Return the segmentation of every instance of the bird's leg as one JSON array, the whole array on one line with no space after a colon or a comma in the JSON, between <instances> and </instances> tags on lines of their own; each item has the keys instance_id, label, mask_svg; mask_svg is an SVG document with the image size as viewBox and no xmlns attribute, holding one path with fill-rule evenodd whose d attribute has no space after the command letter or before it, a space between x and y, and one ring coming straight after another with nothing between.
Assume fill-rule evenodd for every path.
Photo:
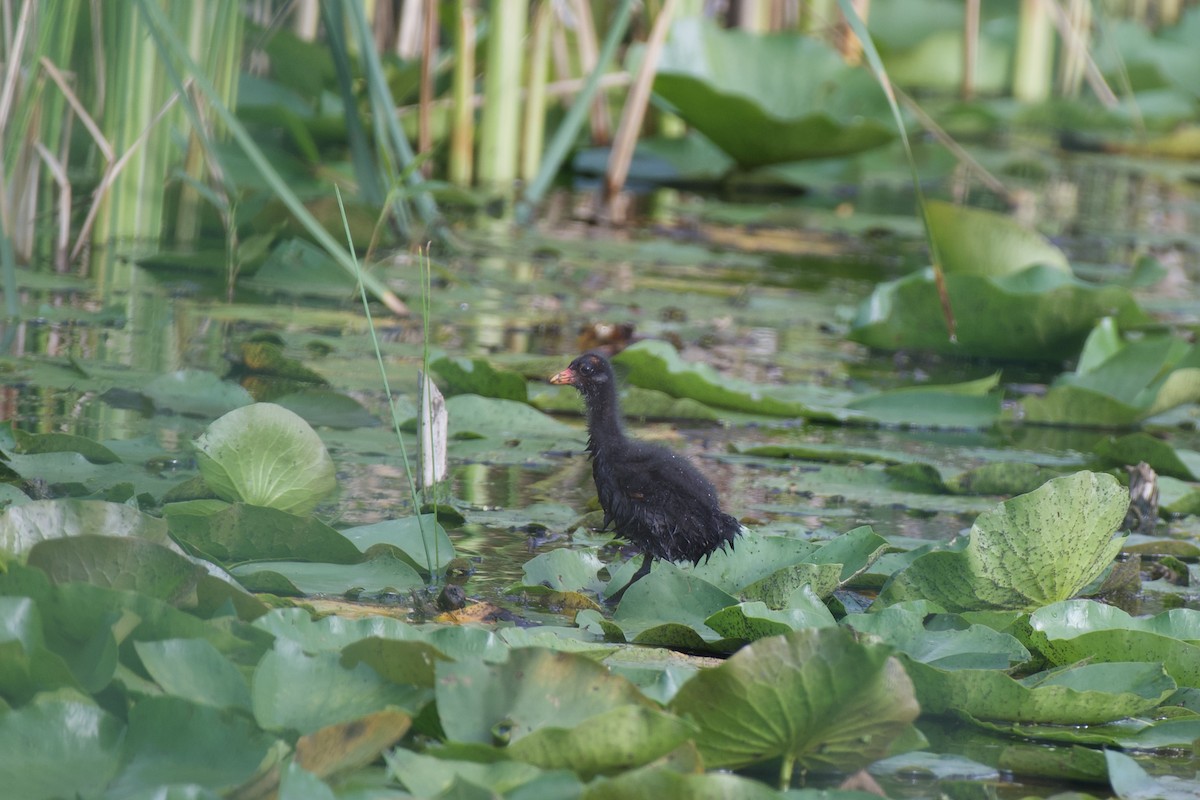
<instances>
[{"instance_id":1,"label":"bird's leg","mask_svg":"<svg viewBox=\"0 0 1200 800\"><path fill-rule=\"evenodd\" d=\"M645 553L642 564L630 580L618 591L606 599L606 602L614 605L618 603L632 584L644 577L650 572L653 558L650 553Z\"/></svg>"}]
</instances>

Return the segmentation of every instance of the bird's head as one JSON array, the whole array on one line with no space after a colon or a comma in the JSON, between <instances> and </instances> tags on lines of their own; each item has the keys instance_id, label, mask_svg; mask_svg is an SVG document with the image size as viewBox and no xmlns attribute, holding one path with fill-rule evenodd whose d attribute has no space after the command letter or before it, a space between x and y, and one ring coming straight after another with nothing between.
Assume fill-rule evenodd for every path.
<instances>
[{"instance_id":1,"label":"bird's head","mask_svg":"<svg viewBox=\"0 0 1200 800\"><path fill-rule=\"evenodd\" d=\"M549 380L552 384L573 386L586 397L595 395L612 386L614 379L612 368L607 359L596 353L587 353L573 360L568 367L552 376Z\"/></svg>"}]
</instances>

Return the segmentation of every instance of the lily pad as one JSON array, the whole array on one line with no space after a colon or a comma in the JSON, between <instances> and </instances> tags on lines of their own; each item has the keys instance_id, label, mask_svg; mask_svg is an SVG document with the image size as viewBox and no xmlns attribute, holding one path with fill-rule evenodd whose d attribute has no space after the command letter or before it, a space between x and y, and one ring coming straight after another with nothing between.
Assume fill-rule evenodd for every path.
<instances>
[{"instance_id":1,"label":"lily pad","mask_svg":"<svg viewBox=\"0 0 1200 800\"><path fill-rule=\"evenodd\" d=\"M0 776L7 794L14 797L39 798L90 796L104 787L116 773L120 762L124 727L123 723L88 699L72 693L43 695L21 709L7 709L0 717Z\"/></svg>"},{"instance_id":2,"label":"lily pad","mask_svg":"<svg viewBox=\"0 0 1200 800\"><path fill-rule=\"evenodd\" d=\"M882 91L867 72L847 67L838 53L816 38L793 35L760 36L737 30L726 30L696 16L675 21L655 74L654 92L670 104L672 110L733 158L743 168L859 152L893 140L895 133L885 120L886 106Z\"/></svg>"},{"instance_id":3,"label":"lily pad","mask_svg":"<svg viewBox=\"0 0 1200 800\"><path fill-rule=\"evenodd\" d=\"M920 712L910 680L885 646L858 643L845 628L823 628L797 631L751 643L718 667L700 672L680 689L668 708L693 722L701 729L695 740L709 768L734 768L780 757L807 770L854 771L887 754L892 741L907 731Z\"/></svg>"},{"instance_id":4,"label":"lily pad","mask_svg":"<svg viewBox=\"0 0 1200 800\"><path fill-rule=\"evenodd\" d=\"M1035 265L1047 266L1070 276L1071 267L1064 253L1035 231L1025 227L1007 215L983 209L963 207L939 200L928 200L925 205L930 232L935 242L942 267L947 274L970 274L997 278L1017 273Z\"/></svg>"},{"instance_id":5,"label":"lily pad","mask_svg":"<svg viewBox=\"0 0 1200 800\"><path fill-rule=\"evenodd\" d=\"M1119 608L1087 600L1074 600L1053 604L1037 610L1030 616L1031 642L1053 664L1067 664L1085 660L1096 662L1140 661L1161 663L1179 685L1200 689L1200 611L1189 609L1173 609L1150 618L1135 618Z\"/></svg>"},{"instance_id":6,"label":"lily pad","mask_svg":"<svg viewBox=\"0 0 1200 800\"><path fill-rule=\"evenodd\" d=\"M101 444L86 437L63 433L33 434L17 429L13 431L18 451L25 454L64 452L77 452L93 464L109 464L122 461L113 451Z\"/></svg>"},{"instance_id":7,"label":"lily pad","mask_svg":"<svg viewBox=\"0 0 1200 800\"><path fill-rule=\"evenodd\" d=\"M259 561L234 567L229 571L251 591L268 590L257 587L271 585L272 576L281 577L303 594L343 594L353 591L374 594L386 592L407 592L424 586L426 581L408 564L387 551L369 560L356 564L315 563L299 561Z\"/></svg>"},{"instance_id":8,"label":"lily pad","mask_svg":"<svg viewBox=\"0 0 1200 800\"><path fill-rule=\"evenodd\" d=\"M987 669L943 670L902 655L906 669L911 677L924 712L932 714L962 713L978 719L1068 725L1104 723L1149 712L1174 692L1175 684L1159 664L1127 663L1086 664L1037 674L1018 680L999 670Z\"/></svg>"},{"instance_id":9,"label":"lily pad","mask_svg":"<svg viewBox=\"0 0 1200 800\"><path fill-rule=\"evenodd\" d=\"M88 500L76 500L62 499L31 502L8 508L0 517L0 549L24 559L37 543L53 539L91 534L95 535L136 537L162 544L167 542L166 527L162 520L142 513L135 508L122 504Z\"/></svg>"},{"instance_id":10,"label":"lily pad","mask_svg":"<svg viewBox=\"0 0 1200 800\"><path fill-rule=\"evenodd\" d=\"M254 403L254 398L243 388L235 383L221 380L215 373L198 370L182 370L152 379L143 387L142 392L161 410L169 410L177 413L211 418Z\"/></svg>"},{"instance_id":11,"label":"lily pad","mask_svg":"<svg viewBox=\"0 0 1200 800\"><path fill-rule=\"evenodd\" d=\"M1200 400L1200 350L1174 337L1154 336L1128 341L1121 341L1115 320L1107 319L1100 322L1089 336L1080 355L1077 371L1059 376L1044 397L1025 397L1022 402L1027 421L1049 424L1118 427L1127 426L1180 405Z\"/></svg>"},{"instance_id":12,"label":"lily pad","mask_svg":"<svg viewBox=\"0 0 1200 800\"><path fill-rule=\"evenodd\" d=\"M534 648L512 650L506 661L492 665L479 661L439 662L436 667L437 677L436 696L439 718L449 741L488 744L514 744L538 730L546 728L569 729L621 706L630 705L651 708L654 704L626 680L610 673L606 668L585 656Z\"/></svg>"},{"instance_id":13,"label":"lily pad","mask_svg":"<svg viewBox=\"0 0 1200 800\"><path fill-rule=\"evenodd\" d=\"M1108 465L1118 467L1146 462L1160 475L1167 475L1183 480L1195 482L1200 480L1200 452L1173 448L1169 443L1143 432L1138 432L1119 437L1106 437L1095 446L1095 453Z\"/></svg>"},{"instance_id":14,"label":"lily pad","mask_svg":"<svg viewBox=\"0 0 1200 800\"><path fill-rule=\"evenodd\" d=\"M232 411L213 422L196 443L198 464L205 481L219 497L230 502L243 502L298 514L308 513L337 488L334 465L322 441L307 423L295 413L275 404L259 403Z\"/></svg>"},{"instance_id":15,"label":"lily pad","mask_svg":"<svg viewBox=\"0 0 1200 800\"><path fill-rule=\"evenodd\" d=\"M723 376L706 364L685 362L668 342L657 340L645 340L625 349L613 361L629 369L625 379L630 383L647 388L657 389L675 397L688 397L710 406L775 416L802 417L831 420L833 414L816 411L805 404L785 397L777 389Z\"/></svg>"},{"instance_id":16,"label":"lily pad","mask_svg":"<svg viewBox=\"0 0 1200 800\"><path fill-rule=\"evenodd\" d=\"M171 514L168 520L172 536L182 544L210 560L221 563L275 559L298 559L339 564L353 564L363 559L360 550L344 536L315 518L293 515L277 509L239 503L235 503L213 514Z\"/></svg>"},{"instance_id":17,"label":"lily pad","mask_svg":"<svg viewBox=\"0 0 1200 800\"><path fill-rule=\"evenodd\" d=\"M1030 653L1015 637L976 623L961 629L930 630L925 625L921 615L907 608L894 605L877 613L848 615L843 622L855 630L874 635L917 661L943 669L993 669L1006 670L1030 659Z\"/></svg>"},{"instance_id":18,"label":"lily pad","mask_svg":"<svg viewBox=\"0 0 1200 800\"><path fill-rule=\"evenodd\" d=\"M1124 540L1113 536L1124 517L1128 504L1128 494L1112 476L1084 471L1051 480L1033 492L1011 499L980 515L972 527L966 547L958 551L944 550L924 554L890 579L877 600L884 605L912 599L928 599L951 611L982 609L1030 609L1072 597L1098 577L1118 553Z\"/></svg>"},{"instance_id":19,"label":"lily pad","mask_svg":"<svg viewBox=\"0 0 1200 800\"><path fill-rule=\"evenodd\" d=\"M1114 315L1124 323L1143 322L1146 318L1126 288L1112 285L1092 285L1056 268L1038 264L1000 277L946 272L944 281L957 324L957 342L949 339L931 267L878 286L860 308L849 338L882 350L921 350L951 355L996 358L1023 361L1058 361L1075 355L1093 325L1103 316Z\"/></svg>"},{"instance_id":20,"label":"lily pad","mask_svg":"<svg viewBox=\"0 0 1200 800\"><path fill-rule=\"evenodd\" d=\"M486 359L479 358L475 359L443 357L430 362L429 367L443 382L445 395L471 394L522 402L527 400L527 391L525 379L517 373L492 366Z\"/></svg>"}]
</instances>

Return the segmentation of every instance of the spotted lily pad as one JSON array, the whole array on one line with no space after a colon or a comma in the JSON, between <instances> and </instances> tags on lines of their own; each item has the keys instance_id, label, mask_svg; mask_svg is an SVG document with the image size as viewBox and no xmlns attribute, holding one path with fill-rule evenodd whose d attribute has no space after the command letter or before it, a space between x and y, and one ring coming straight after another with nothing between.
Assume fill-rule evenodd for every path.
<instances>
[{"instance_id":1,"label":"spotted lily pad","mask_svg":"<svg viewBox=\"0 0 1200 800\"><path fill-rule=\"evenodd\" d=\"M895 574L881 592L877 602L885 605L905 600L928 599L951 611L982 609L1030 609L1072 597L1099 576L1119 551L1124 539L1113 535L1122 521L1129 502L1127 493L1112 476L1084 471L1049 481L1039 489L1012 499L981 515L972 526L966 546L958 550L937 550L918 557L907 568Z\"/></svg>"}]
</instances>

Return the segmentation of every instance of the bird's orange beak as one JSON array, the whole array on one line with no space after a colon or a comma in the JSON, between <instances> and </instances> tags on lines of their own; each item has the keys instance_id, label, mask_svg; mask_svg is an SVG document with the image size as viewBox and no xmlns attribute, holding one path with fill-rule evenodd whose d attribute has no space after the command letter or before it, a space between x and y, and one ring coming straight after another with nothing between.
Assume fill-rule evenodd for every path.
<instances>
[{"instance_id":1,"label":"bird's orange beak","mask_svg":"<svg viewBox=\"0 0 1200 800\"><path fill-rule=\"evenodd\" d=\"M570 368L566 368L549 378L550 384L561 385L570 385L574 384L575 378L575 374Z\"/></svg>"}]
</instances>

